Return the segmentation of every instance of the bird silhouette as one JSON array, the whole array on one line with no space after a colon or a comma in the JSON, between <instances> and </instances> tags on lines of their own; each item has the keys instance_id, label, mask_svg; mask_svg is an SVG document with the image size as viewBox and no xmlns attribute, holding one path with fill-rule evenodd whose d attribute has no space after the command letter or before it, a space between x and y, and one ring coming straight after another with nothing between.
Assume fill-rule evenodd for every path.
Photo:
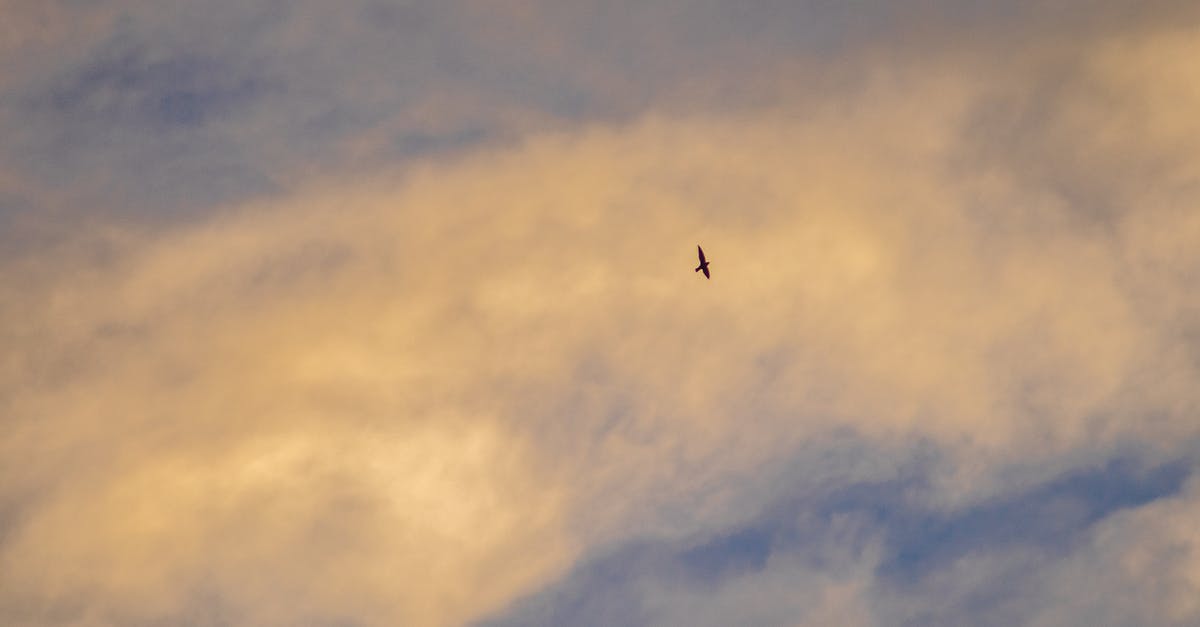
<instances>
[{"instance_id":1,"label":"bird silhouette","mask_svg":"<svg viewBox=\"0 0 1200 627\"><path fill-rule=\"evenodd\" d=\"M700 265L694 269L697 272L703 271L705 278L710 279L709 263L706 259L704 252L700 246L697 246Z\"/></svg>"}]
</instances>

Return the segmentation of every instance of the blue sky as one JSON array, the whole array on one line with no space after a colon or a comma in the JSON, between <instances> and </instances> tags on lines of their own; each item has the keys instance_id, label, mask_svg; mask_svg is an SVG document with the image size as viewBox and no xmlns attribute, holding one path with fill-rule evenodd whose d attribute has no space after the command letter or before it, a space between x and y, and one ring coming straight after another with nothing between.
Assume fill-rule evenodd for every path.
<instances>
[{"instance_id":1,"label":"blue sky","mask_svg":"<svg viewBox=\"0 0 1200 627\"><path fill-rule=\"evenodd\" d=\"M28 625L1194 625L1200 622L1200 384L1200 233L1199 10L1190 2L624 2L32 2L6 1L0 39L0 408L0 623ZM713 261L711 282L693 272L697 242Z\"/></svg>"}]
</instances>

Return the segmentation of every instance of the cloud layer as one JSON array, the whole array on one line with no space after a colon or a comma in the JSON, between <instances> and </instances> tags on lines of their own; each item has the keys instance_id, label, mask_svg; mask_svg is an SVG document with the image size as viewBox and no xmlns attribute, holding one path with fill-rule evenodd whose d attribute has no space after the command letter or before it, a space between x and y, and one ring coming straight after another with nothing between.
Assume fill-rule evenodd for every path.
<instances>
[{"instance_id":1,"label":"cloud layer","mask_svg":"<svg viewBox=\"0 0 1200 627\"><path fill-rule=\"evenodd\" d=\"M20 5L6 39L4 128L20 129L3 156L4 269L1 274L0 619L13 624L964 624L1194 624L1200 617L1196 478L1200 399L1200 213L1194 196L1200 176L1200 58L1192 9L1182 3L1095 3L1083 19L1062 21L1047 3L1017 3L1003 16L967 3L939 2L936 20L904 3L866 3L859 10L753 3L743 9L516 4L504 8L359 3L346 10L252 4L213 11L136 5ZM710 283L690 273L698 241L713 261Z\"/></svg>"}]
</instances>

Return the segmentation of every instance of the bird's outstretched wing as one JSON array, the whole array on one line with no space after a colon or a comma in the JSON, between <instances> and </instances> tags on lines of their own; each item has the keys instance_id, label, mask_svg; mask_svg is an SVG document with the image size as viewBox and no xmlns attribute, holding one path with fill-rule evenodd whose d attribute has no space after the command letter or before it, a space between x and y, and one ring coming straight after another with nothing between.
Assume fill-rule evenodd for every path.
<instances>
[{"instance_id":1,"label":"bird's outstretched wing","mask_svg":"<svg viewBox=\"0 0 1200 627\"><path fill-rule=\"evenodd\" d=\"M698 248L698 252L699 260L701 264L704 264L706 260L704 252L700 246L699 244L697 247ZM707 276L707 272L706 270L706 274Z\"/></svg>"},{"instance_id":2,"label":"bird's outstretched wing","mask_svg":"<svg viewBox=\"0 0 1200 627\"><path fill-rule=\"evenodd\" d=\"M704 275L705 275L706 279L710 279L711 278L709 268L705 265L702 270Z\"/></svg>"}]
</instances>

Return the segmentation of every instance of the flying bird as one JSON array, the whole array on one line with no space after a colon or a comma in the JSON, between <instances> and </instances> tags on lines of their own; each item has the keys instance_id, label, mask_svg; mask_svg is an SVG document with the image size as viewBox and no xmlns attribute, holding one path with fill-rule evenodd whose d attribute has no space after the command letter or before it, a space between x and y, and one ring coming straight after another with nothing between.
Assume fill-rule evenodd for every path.
<instances>
[{"instance_id":1,"label":"flying bird","mask_svg":"<svg viewBox=\"0 0 1200 627\"><path fill-rule=\"evenodd\" d=\"M708 267L710 262L706 260L704 252L698 244L697 248L700 265L694 269L697 272L702 271L707 280L711 278L709 269Z\"/></svg>"}]
</instances>

